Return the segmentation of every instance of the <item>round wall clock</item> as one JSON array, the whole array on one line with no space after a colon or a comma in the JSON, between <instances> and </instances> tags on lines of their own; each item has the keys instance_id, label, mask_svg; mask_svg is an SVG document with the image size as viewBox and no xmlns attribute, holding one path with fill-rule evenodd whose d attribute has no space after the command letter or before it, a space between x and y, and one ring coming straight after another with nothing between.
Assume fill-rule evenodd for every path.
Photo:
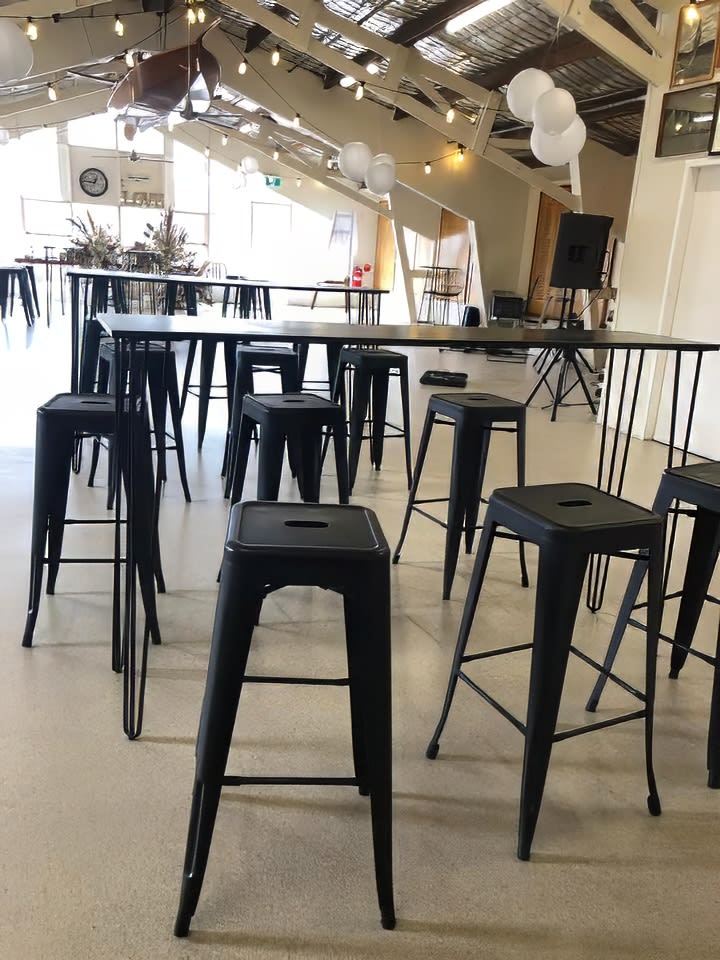
<instances>
[{"instance_id":1,"label":"round wall clock","mask_svg":"<svg viewBox=\"0 0 720 960\"><path fill-rule=\"evenodd\" d=\"M82 171L79 176L79 184L84 193L92 197L99 197L105 194L108 188L108 180L105 174L101 170L91 167Z\"/></svg>"}]
</instances>

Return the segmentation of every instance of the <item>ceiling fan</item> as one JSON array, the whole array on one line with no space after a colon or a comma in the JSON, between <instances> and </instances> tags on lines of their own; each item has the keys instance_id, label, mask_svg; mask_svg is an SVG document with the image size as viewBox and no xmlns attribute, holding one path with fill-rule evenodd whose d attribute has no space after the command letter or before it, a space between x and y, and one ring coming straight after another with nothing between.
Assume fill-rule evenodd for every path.
<instances>
[{"instance_id":1,"label":"ceiling fan","mask_svg":"<svg viewBox=\"0 0 720 960\"><path fill-rule=\"evenodd\" d=\"M172 163L175 161L158 156L146 156L138 154L134 149L128 153L118 152L118 157L126 159L132 163L140 161L145 162ZM95 155L94 159L107 159L106 156Z\"/></svg>"}]
</instances>

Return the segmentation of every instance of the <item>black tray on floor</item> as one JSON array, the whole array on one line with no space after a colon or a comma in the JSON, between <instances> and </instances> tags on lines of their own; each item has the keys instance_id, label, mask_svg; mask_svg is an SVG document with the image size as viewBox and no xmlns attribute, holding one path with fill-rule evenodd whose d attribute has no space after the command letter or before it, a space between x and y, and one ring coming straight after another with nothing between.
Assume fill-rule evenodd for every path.
<instances>
[{"instance_id":1,"label":"black tray on floor","mask_svg":"<svg viewBox=\"0 0 720 960\"><path fill-rule=\"evenodd\" d=\"M435 385L455 387L465 387L467 382L468 376L466 373L443 370L428 370L420 377L420 383L426 385Z\"/></svg>"}]
</instances>

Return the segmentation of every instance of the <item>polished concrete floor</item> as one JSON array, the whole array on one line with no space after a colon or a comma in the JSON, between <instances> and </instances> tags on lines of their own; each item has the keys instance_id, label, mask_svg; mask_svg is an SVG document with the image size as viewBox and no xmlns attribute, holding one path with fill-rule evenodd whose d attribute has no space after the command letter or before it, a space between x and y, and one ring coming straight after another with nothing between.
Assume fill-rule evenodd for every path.
<instances>
[{"instance_id":1,"label":"polished concrete floor","mask_svg":"<svg viewBox=\"0 0 720 960\"><path fill-rule=\"evenodd\" d=\"M193 503L185 504L172 463L162 506L162 547L168 590L159 600L163 646L151 649L144 734L132 744L121 733L122 680L109 669L109 568L65 567L55 597L43 599L33 650L20 649L27 586L35 406L67 385L67 326L61 319L27 337L21 316L13 317L0 340L0 466L2 473L0 736L0 851L3 873L0 907L0 959L7 960L144 960L232 958L644 958L717 957L720 796L706 787L705 745L710 689L709 668L691 661L677 683L667 679L668 649L662 649L658 672L656 766L664 814L655 820L646 812L642 725L637 722L558 744L554 750L531 863L515 859L522 737L467 689L460 690L435 763L423 754L439 712L473 558L462 556L451 602L441 602L442 531L419 517L413 521L400 565L392 568L396 931L381 931L373 883L368 801L347 788L247 788L227 791L222 800L205 886L188 941L173 939L193 771L193 754L227 513L218 476L223 437L222 402L215 402L205 447L196 453L193 401L185 418ZM346 693L331 689L254 687L243 696L230 766L234 772L347 774L351 768ZM252 655L252 670L333 673L344 666L340 599L318 590L287 589L266 600ZM593 480L599 430L584 408L566 409L554 426L539 408L529 412L528 481ZM502 541L494 555L475 623L474 643L488 647L530 638L535 556L530 548L531 590L521 589L515 545ZM417 350L411 357L414 447L431 389L417 384L423 369L445 367L467 371L468 386L523 400L533 380L529 365L491 362L481 356ZM398 537L406 494L400 442L390 440L379 474L363 458L353 501L376 509L391 546ZM579 611L577 642L598 658L604 651L628 567L613 565L605 607L599 615ZM521 715L527 695L528 656L521 654L476 667L490 688ZM633 442L626 495L650 503L667 453L657 444ZM561 724L581 722L593 672L575 662L566 684ZM451 430L438 430L426 466L426 496L442 496L447 482ZM500 435L492 445L487 487L515 481L512 439ZM105 462L98 490L86 488L86 470L72 482L73 510L103 516ZM618 666L631 680L642 680L642 636L635 632L627 640ZM70 530L66 551L103 550L102 533ZM718 614L713 607L703 615L701 643L712 650ZM627 695L612 688L601 705L603 716L628 705ZM335 497L332 475L327 474L322 496ZM288 482L282 496L298 497Z\"/></svg>"}]
</instances>

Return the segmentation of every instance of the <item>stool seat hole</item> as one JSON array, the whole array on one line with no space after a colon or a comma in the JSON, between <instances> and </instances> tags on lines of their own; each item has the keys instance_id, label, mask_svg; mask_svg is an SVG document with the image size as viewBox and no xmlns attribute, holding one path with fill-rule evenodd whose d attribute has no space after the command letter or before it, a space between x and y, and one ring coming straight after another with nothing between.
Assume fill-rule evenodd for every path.
<instances>
[{"instance_id":1,"label":"stool seat hole","mask_svg":"<svg viewBox=\"0 0 720 960\"><path fill-rule=\"evenodd\" d=\"M320 529L329 527L329 523L321 521L299 520L286 520L283 525L294 528L315 528Z\"/></svg>"},{"instance_id":2,"label":"stool seat hole","mask_svg":"<svg viewBox=\"0 0 720 960\"><path fill-rule=\"evenodd\" d=\"M288 403L301 404L305 402L303 398L297 398L293 399L283 399L282 402L284 403Z\"/></svg>"},{"instance_id":3,"label":"stool seat hole","mask_svg":"<svg viewBox=\"0 0 720 960\"><path fill-rule=\"evenodd\" d=\"M565 507L572 507L591 506L591 502L589 500L579 499L572 500L566 500L558 502L558 506Z\"/></svg>"}]
</instances>

